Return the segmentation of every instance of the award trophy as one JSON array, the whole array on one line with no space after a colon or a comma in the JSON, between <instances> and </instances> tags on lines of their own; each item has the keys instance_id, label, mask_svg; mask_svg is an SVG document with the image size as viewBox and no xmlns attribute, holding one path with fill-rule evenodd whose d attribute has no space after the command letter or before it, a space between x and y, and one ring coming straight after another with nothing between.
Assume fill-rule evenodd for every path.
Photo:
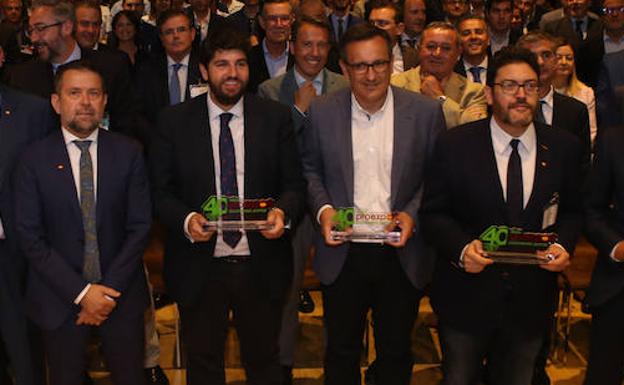
<instances>
[{"instance_id":1,"label":"award trophy","mask_svg":"<svg viewBox=\"0 0 624 385\"><path fill-rule=\"evenodd\" d=\"M549 233L525 232L520 228L510 227L502 225L500 226L492 225L481 234L479 238L482 242L486 257L498 263L529 265L534 265L547 263L555 257L549 255L540 256L536 251L544 251L557 240L557 233Z\"/></svg>"},{"instance_id":2,"label":"award trophy","mask_svg":"<svg viewBox=\"0 0 624 385\"><path fill-rule=\"evenodd\" d=\"M395 219L393 213L365 213L353 208L340 208L336 210L336 214L333 219L336 224L331 233L333 240L379 243L390 242L398 242L400 239L401 231L386 231L386 227Z\"/></svg>"},{"instance_id":3,"label":"award trophy","mask_svg":"<svg viewBox=\"0 0 624 385\"><path fill-rule=\"evenodd\" d=\"M209 222L203 226L205 231L236 231L240 230L251 231L260 231L270 229L274 226L266 220L268 212L274 207L274 201L272 198L262 199L246 199L241 203L238 197L223 197L211 196L201 206L204 215Z\"/></svg>"}]
</instances>

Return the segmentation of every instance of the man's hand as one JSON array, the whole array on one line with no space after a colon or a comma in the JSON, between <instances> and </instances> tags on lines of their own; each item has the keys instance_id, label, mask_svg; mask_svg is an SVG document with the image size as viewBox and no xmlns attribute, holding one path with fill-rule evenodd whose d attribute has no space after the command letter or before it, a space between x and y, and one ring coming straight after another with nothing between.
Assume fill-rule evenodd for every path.
<instances>
[{"instance_id":1,"label":"man's hand","mask_svg":"<svg viewBox=\"0 0 624 385\"><path fill-rule=\"evenodd\" d=\"M188 222L188 232L194 242L208 242L214 233L214 231L205 230L204 225L208 225L208 220L202 215L198 213L194 213L190 218Z\"/></svg>"},{"instance_id":2,"label":"man's hand","mask_svg":"<svg viewBox=\"0 0 624 385\"><path fill-rule=\"evenodd\" d=\"M613 258L618 261L624 261L624 241L619 241L614 248L613 254Z\"/></svg>"},{"instance_id":3,"label":"man's hand","mask_svg":"<svg viewBox=\"0 0 624 385\"><path fill-rule=\"evenodd\" d=\"M334 218L336 214L336 209L329 207L323 210L320 216L320 222L321 234L323 235L325 242L328 246L336 246L340 245L344 242L339 240L334 240L332 237L331 232L336 223L335 224Z\"/></svg>"},{"instance_id":4,"label":"man's hand","mask_svg":"<svg viewBox=\"0 0 624 385\"><path fill-rule=\"evenodd\" d=\"M395 227L399 227L401 231L400 238L398 242L385 242L392 246L397 248L404 247L407 241L413 234L414 222L411 216L405 212L398 212L394 217L392 223L388 224L385 231L393 231Z\"/></svg>"},{"instance_id":5,"label":"man's hand","mask_svg":"<svg viewBox=\"0 0 624 385\"><path fill-rule=\"evenodd\" d=\"M542 256L551 255L554 259L546 263L540 265L540 267L546 270L553 272L559 272L563 271L566 267L570 265L570 257L568 252L561 246L557 244L551 244L546 251L538 251L538 255Z\"/></svg>"},{"instance_id":6,"label":"man's hand","mask_svg":"<svg viewBox=\"0 0 624 385\"><path fill-rule=\"evenodd\" d=\"M77 321L78 326L80 323L95 324L92 322L103 322L117 305L115 299L120 297L121 293L111 288L97 284L92 284L80 302L82 308Z\"/></svg>"},{"instance_id":7,"label":"man's hand","mask_svg":"<svg viewBox=\"0 0 624 385\"><path fill-rule=\"evenodd\" d=\"M276 239L280 238L283 234L285 229L285 216L284 211L278 208L274 208L268 212L267 217L267 221L269 224L273 224L273 227L269 229L261 231L261 233L265 238L270 239Z\"/></svg>"},{"instance_id":8,"label":"man's hand","mask_svg":"<svg viewBox=\"0 0 624 385\"><path fill-rule=\"evenodd\" d=\"M295 103L296 107L302 112L306 112L308 109L312 101L317 97L316 90L313 85L312 81L306 81L299 89L295 91L294 95Z\"/></svg>"},{"instance_id":9,"label":"man's hand","mask_svg":"<svg viewBox=\"0 0 624 385\"><path fill-rule=\"evenodd\" d=\"M436 77L432 75L425 74L421 76L421 93L435 99L439 97L444 95L443 87L440 81Z\"/></svg>"},{"instance_id":10,"label":"man's hand","mask_svg":"<svg viewBox=\"0 0 624 385\"><path fill-rule=\"evenodd\" d=\"M463 259L464 271L475 274L483 271L487 265L491 265L494 261L485 257L486 253L484 252L482 244L480 240L473 240L468 246L465 250Z\"/></svg>"}]
</instances>

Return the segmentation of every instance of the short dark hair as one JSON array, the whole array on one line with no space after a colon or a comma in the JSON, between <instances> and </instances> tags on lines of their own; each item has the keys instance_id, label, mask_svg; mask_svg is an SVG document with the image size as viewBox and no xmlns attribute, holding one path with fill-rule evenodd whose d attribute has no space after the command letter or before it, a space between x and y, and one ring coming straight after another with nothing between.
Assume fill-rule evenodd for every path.
<instances>
[{"instance_id":1,"label":"short dark hair","mask_svg":"<svg viewBox=\"0 0 624 385\"><path fill-rule=\"evenodd\" d=\"M241 50L247 57L250 47L249 39L238 29L226 24L224 24L216 28L210 32L208 37L203 41L200 51L200 62L206 66L208 66L209 62L212 60L216 52L222 50Z\"/></svg>"},{"instance_id":2,"label":"short dark hair","mask_svg":"<svg viewBox=\"0 0 624 385\"><path fill-rule=\"evenodd\" d=\"M268 4L287 3L290 5L292 10L292 6L289 0L260 0L260 4L258 13L260 16L263 15L265 5Z\"/></svg>"},{"instance_id":3,"label":"short dark hair","mask_svg":"<svg viewBox=\"0 0 624 385\"><path fill-rule=\"evenodd\" d=\"M320 20L316 18L306 15L300 15L296 20L291 30L291 40L296 42L299 30L302 26L306 24L314 26L320 28L324 30L328 33L328 38L331 39L331 30L329 24L326 20Z\"/></svg>"},{"instance_id":4,"label":"short dark hair","mask_svg":"<svg viewBox=\"0 0 624 385\"><path fill-rule=\"evenodd\" d=\"M513 46L509 46L498 51L493 58L491 63L488 67L487 74L486 83L489 87L493 87L497 73L503 67L510 64L525 63L529 65L536 74L539 80L540 70L536 56L530 51L524 48Z\"/></svg>"},{"instance_id":5,"label":"short dark hair","mask_svg":"<svg viewBox=\"0 0 624 385\"><path fill-rule=\"evenodd\" d=\"M103 92L106 93L106 84L102 75L88 60L84 59L82 60L75 61L59 67L55 75L54 80L54 93L59 94L61 89L63 78L64 80L65 73L71 70L95 73L99 78L101 82Z\"/></svg>"},{"instance_id":6,"label":"short dark hair","mask_svg":"<svg viewBox=\"0 0 624 385\"><path fill-rule=\"evenodd\" d=\"M63 0L34 0L32 3L31 9L34 10L41 7L51 7L53 10L53 15L57 22L64 22L68 20L75 24L75 16L73 3L69 1Z\"/></svg>"},{"instance_id":7,"label":"short dark hair","mask_svg":"<svg viewBox=\"0 0 624 385\"><path fill-rule=\"evenodd\" d=\"M79 0L74 2L74 12L79 8L88 8L93 9L97 11L101 19L101 11L100 4L98 0Z\"/></svg>"},{"instance_id":8,"label":"short dark hair","mask_svg":"<svg viewBox=\"0 0 624 385\"><path fill-rule=\"evenodd\" d=\"M455 24L455 26L458 32L459 32L459 27L462 22L469 20L477 20L481 21L486 24L486 28L487 26L487 22L485 18L481 16L469 13L462 15Z\"/></svg>"},{"instance_id":9,"label":"short dark hair","mask_svg":"<svg viewBox=\"0 0 624 385\"><path fill-rule=\"evenodd\" d=\"M161 29L162 25L166 23L169 20L174 17L181 16L187 19L189 27L192 27L192 22L189 14L181 10L173 9L166 9L157 19L156 24L159 34L162 33Z\"/></svg>"},{"instance_id":10,"label":"short dark hair","mask_svg":"<svg viewBox=\"0 0 624 385\"><path fill-rule=\"evenodd\" d=\"M135 28L135 33L134 40L135 44L139 45L139 37L138 39L140 24L140 19L137 13L133 11L127 10L122 10L114 15L111 23L112 31L108 41L108 45L113 48L117 48L119 45L119 41L115 33L115 29L117 25L122 17L126 17Z\"/></svg>"},{"instance_id":11,"label":"short dark hair","mask_svg":"<svg viewBox=\"0 0 624 385\"><path fill-rule=\"evenodd\" d=\"M493 5L496 4L507 2L509 2L511 5L512 11L514 7L514 1L512 0L486 0L485 3L485 12L488 13L489 13Z\"/></svg>"},{"instance_id":12,"label":"short dark hair","mask_svg":"<svg viewBox=\"0 0 624 385\"><path fill-rule=\"evenodd\" d=\"M459 33L457 28L454 24L444 21L433 21L425 26L421 34L421 38L419 44L419 48L423 41L422 36L424 36L425 32L431 30L437 29L445 31L450 31L454 33L456 37L456 45L459 49L461 46L461 42Z\"/></svg>"},{"instance_id":13,"label":"short dark hair","mask_svg":"<svg viewBox=\"0 0 624 385\"><path fill-rule=\"evenodd\" d=\"M395 15L394 19L396 23L403 22L403 8L392 0L371 0L365 4L365 19L368 20L371 12L376 9L389 8L395 10Z\"/></svg>"},{"instance_id":14,"label":"short dark hair","mask_svg":"<svg viewBox=\"0 0 624 385\"><path fill-rule=\"evenodd\" d=\"M340 42L340 57L344 62L348 62L346 53L346 49L349 44L356 42L364 41L379 37L383 39L386 43L389 57L392 57L392 42L387 32L368 23L361 23L347 29Z\"/></svg>"}]
</instances>

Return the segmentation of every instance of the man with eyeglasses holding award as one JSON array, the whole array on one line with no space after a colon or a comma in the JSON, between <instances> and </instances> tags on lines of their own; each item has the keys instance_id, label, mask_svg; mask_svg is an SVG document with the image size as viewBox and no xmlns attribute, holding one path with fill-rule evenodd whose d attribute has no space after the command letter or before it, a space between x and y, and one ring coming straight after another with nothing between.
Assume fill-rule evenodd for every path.
<instances>
[{"instance_id":1,"label":"man with eyeglasses holding award","mask_svg":"<svg viewBox=\"0 0 624 385\"><path fill-rule=\"evenodd\" d=\"M421 214L424 236L436 249L438 258L432 286L432 304L439 318L439 328L443 359L444 385L475 385L481 379L484 359L487 367L487 383L491 385L527 385L531 383L535 361L552 318L557 290L557 274L567 266L581 226L581 211L579 199L581 148L579 141L570 132L538 122L534 117L539 97L539 65L531 51L515 47L502 49L494 58L488 69L486 96L492 112L489 118L467 124L443 133L438 140L427 178Z\"/></svg>"},{"instance_id":2,"label":"man with eyeglasses holding award","mask_svg":"<svg viewBox=\"0 0 624 385\"><path fill-rule=\"evenodd\" d=\"M311 209L320 225L321 233L317 240L314 267L322 285L327 344L324 369L326 385L359 384L362 341L367 313L371 308L375 331L376 377L378 383L386 385L409 385L412 371L411 333L423 287L429 282L433 261L420 235L421 226L417 217L423 189L424 171L437 136L445 127L443 113L439 103L424 96L389 86L392 70L392 44L388 33L367 23L351 27L342 37L340 67L352 86L316 100L310 107L304 130L304 175L307 180Z\"/></svg>"}]
</instances>

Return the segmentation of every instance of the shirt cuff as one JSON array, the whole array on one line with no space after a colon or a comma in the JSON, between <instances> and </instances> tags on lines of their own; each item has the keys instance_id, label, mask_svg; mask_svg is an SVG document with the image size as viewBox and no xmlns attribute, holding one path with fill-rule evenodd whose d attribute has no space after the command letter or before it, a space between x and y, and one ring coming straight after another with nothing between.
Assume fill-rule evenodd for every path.
<instances>
[{"instance_id":1,"label":"shirt cuff","mask_svg":"<svg viewBox=\"0 0 624 385\"><path fill-rule=\"evenodd\" d=\"M2 223L1 217L0 219L0 240L2 239L6 239L6 237Z\"/></svg>"},{"instance_id":2,"label":"shirt cuff","mask_svg":"<svg viewBox=\"0 0 624 385\"><path fill-rule=\"evenodd\" d=\"M194 241L188 229L188 224L190 220L190 218L197 212L190 212L186 217L183 224L183 230L186 238L192 243L194 243Z\"/></svg>"},{"instance_id":3,"label":"shirt cuff","mask_svg":"<svg viewBox=\"0 0 624 385\"><path fill-rule=\"evenodd\" d=\"M465 253L470 244L470 243L466 245L465 245L460 254L460 256L458 262L458 266L463 269L464 269L464 259Z\"/></svg>"},{"instance_id":4,"label":"shirt cuff","mask_svg":"<svg viewBox=\"0 0 624 385\"><path fill-rule=\"evenodd\" d=\"M89 282L76 298L74 301L74 304L79 305L82 300L87 293L91 286L91 285Z\"/></svg>"},{"instance_id":5,"label":"shirt cuff","mask_svg":"<svg viewBox=\"0 0 624 385\"><path fill-rule=\"evenodd\" d=\"M298 113L304 117L307 117L307 113L303 111L301 111L297 105L293 105L293 106Z\"/></svg>"},{"instance_id":6,"label":"shirt cuff","mask_svg":"<svg viewBox=\"0 0 624 385\"><path fill-rule=\"evenodd\" d=\"M318 211L316 217L317 223L321 224L320 223L320 218L323 211L328 208L333 208L333 206L328 204L324 204Z\"/></svg>"},{"instance_id":7,"label":"shirt cuff","mask_svg":"<svg viewBox=\"0 0 624 385\"><path fill-rule=\"evenodd\" d=\"M612 260L617 263L620 263L624 262L624 261L616 259L615 256L615 251L618 246L620 242L618 242L613 248L611 251L609 255Z\"/></svg>"}]
</instances>

